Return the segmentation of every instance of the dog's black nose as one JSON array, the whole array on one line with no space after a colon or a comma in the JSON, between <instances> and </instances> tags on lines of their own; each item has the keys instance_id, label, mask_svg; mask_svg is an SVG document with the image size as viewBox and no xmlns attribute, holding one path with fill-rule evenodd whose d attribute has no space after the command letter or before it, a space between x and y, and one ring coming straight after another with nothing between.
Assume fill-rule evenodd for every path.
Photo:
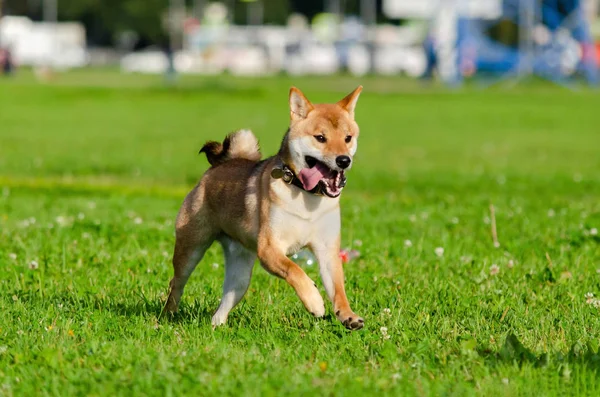
<instances>
[{"instance_id":1,"label":"dog's black nose","mask_svg":"<svg viewBox=\"0 0 600 397\"><path fill-rule=\"evenodd\" d=\"M345 169L351 164L351 160L349 156L348 156L342 155L344 156L338 156L336 159L336 163L340 168Z\"/></svg>"}]
</instances>

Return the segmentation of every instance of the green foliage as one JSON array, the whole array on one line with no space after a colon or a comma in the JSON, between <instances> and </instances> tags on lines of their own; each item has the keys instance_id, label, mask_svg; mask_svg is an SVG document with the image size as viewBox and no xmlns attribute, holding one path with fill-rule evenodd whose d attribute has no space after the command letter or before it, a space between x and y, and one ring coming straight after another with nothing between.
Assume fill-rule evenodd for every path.
<instances>
[{"instance_id":1,"label":"green foliage","mask_svg":"<svg viewBox=\"0 0 600 397\"><path fill-rule=\"evenodd\" d=\"M114 41L118 34L127 31L134 31L146 39L159 45L166 40L166 33L164 27L163 20L168 4L168 0L59 0L59 18L67 20L83 20L89 30L94 31L100 29L111 34Z\"/></svg>"},{"instance_id":2,"label":"green foliage","mask_svg":"<svg viewBox=\"0 0 600 397\"><path fill-rule=\"evenodd\" d=\"M342 199L343 245L361 250L361 257L346 265L347 290L354 310L366 319L365 330L349 333L335 320L329 305L326 319L314 320L304 309L291 288L257 266L249 292L230 317L228 325L213 331L209 319L219 303L224 264L219 247L212 247L187 286L181 312L172 320L158 321L171 273L174 217L185 194L208 165L196 151L206 139L219 139L234 128L252 128L259 136L264 153L275 153L288 122L287 91L293 83L316 102L336 101L360 83L350 77L246 80L229 77L184 77L174 89L163 88L155 76L123 76L109 71L84 71L58 76L52 84L39 85L25 72L13 81L0 81L0 392L4 395L358 395L376 392L385 395L598 395L600 323L596 299L600 294L600 239L592 230L600 228L600 165L596 92L574 92L537 84L506 90L466 89L454 92L391 78L365 78L356 114L361 127L359 150ZM492 245L490 203L494 205L500 248ZM306 267L311 278L319 280L317 267Z\"/></svg>"}]
</instances>

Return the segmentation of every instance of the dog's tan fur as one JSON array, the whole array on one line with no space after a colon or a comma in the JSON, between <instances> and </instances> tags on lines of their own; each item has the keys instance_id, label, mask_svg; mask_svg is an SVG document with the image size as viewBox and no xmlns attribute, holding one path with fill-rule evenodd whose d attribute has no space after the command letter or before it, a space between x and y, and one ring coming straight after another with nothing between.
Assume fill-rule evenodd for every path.
<instances>
[{"instance_id":1,"label":"dog's tan fur","mask_svg":"<svg viewBox=\"0 0 600 397\"><path fill-rule=\"evenodd\" d=\"M344 276L340 256L340 219L339 196L335 198L312 194L271 176L271 170L286 163L296 174L305 166L304 156L310 155L334 169L337 156L354 156L359 130L354 118L354 109L362 87L358 88L336 104L313 104L296 88L290 89L290 127L276 156L261 161L256 138L250 131L242 130L228 136L223 143L209 142L203 148L212 166L186 198L177 217L175 250L173 258L174 276L170 283L170 293L166 306L167 311L176 312L186 282L208 247L216 240L222 244L225 256L225 279L221 303L212 320L214 327L225 323L229 312L243 297L249 285L253 266L257 257L268 272L285 280L292 286L308 311L319 318L326 313L323 300L315 284L299 266L286 256L306 246L313 251L319 264L321 277L338 319L349 329L363 328L364 320L351 310L344 288ZM316 141L315 135L325 135L327 142Z\"/></svg>"}]
</instances>

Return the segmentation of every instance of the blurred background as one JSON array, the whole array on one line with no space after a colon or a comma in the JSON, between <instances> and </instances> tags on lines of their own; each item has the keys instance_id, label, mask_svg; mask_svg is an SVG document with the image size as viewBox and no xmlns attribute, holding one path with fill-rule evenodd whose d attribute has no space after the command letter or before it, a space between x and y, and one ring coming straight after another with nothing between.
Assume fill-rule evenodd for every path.
<instances>
[{"instance_id":1,"label":"blurred background","mask_svg":"<svg viewBox=\"0 0 600 397\"><path fill-rule=\"evenodd\" d=\"M519 78L533 75L561 83L577 78L589 84L598 83L599 45L600 39L599 0L228 0L221 2L201 0L0 0L0 62L6 75L24 66L32 66L38 76L45 77L53 71L89 67L111 67L127 73L164 74L169 80L180 74L261 76L285 73L291 75L329 75L344 72L355 76L372 75L405 75L414 78L436 78L450 85L460 84L465 78L476 76L488 78Z\"/></svg>"}]
</instances>

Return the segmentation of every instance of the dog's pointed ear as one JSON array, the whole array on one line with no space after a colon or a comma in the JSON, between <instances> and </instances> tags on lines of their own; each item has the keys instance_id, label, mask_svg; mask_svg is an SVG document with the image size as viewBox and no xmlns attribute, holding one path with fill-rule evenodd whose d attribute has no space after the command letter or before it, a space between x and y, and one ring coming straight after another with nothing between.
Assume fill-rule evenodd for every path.
<instances>
[{"instance_id":1,"label":"dog's pointed ear","mask_svg":"<svg viewBox=\"0 0 600 397\"><path fill-rule=\"evenodd\" d=\"M344 98L337 103L340 106L348 112L353 119L354 117L354 110L358 99L363 87L360 84L354 91L349 94Z\"/></svg>"},{"instance_id":2,"label":"dog's pointed ear","mask_svg":"<svg viewBox=\"0 0 600 397\"><path fill-rule=\"evenodd\" d=\"M311 103L298 88L292 87L289 94L290 116L292 121L295 121L307 118L309 112L313 110L313 106Z\"/></svg>"}]
</instances>

